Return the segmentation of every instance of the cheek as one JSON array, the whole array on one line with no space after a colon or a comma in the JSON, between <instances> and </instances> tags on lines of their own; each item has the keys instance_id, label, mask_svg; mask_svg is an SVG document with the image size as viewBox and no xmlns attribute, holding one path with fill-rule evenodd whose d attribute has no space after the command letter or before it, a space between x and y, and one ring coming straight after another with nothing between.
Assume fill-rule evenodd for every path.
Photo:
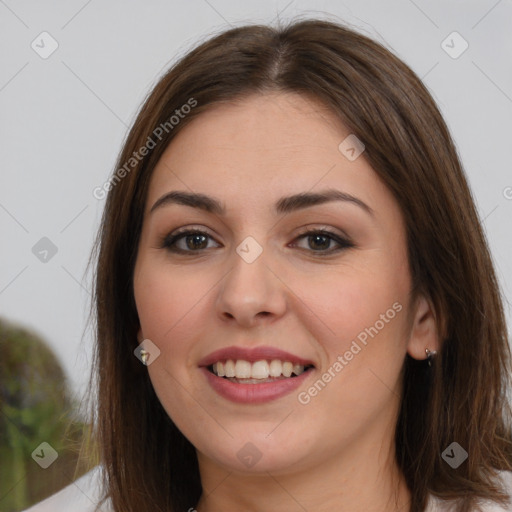
<instances>
[{"instance_id":1,"label":"cheek","mask_svg":"<svg viewBox=\"0 0 512 512\"><path fill-rule=\"evenodd\" d=\"M400 273L388 266L387 271L367 272L351 268L326 271L325 277L319 276L301 279L298 275L293 278L293 286L297 299L295 303L296 312L304 326L312 333L331 359L349 349L351 342L359 336L363 342L366 334L369 338L368 329L374 334L372 327L376 327L382 338L390 338L391 343L399 340L404 316L402 312L407 295L407 282Z\"/></svg>"},{"instance_id":2,"label":"cheek","mask_svg":"<svg viewBox=\"0 0 512 512\"><path fill-rule=\"evenodd\" d=\"M197 402L192 397L197 395L197 380L190 375L195 375L197 358L197 339L208 339L208 327L206 321L206 308L211 312L211 297L218 279L210 278L205 273L180 271L161 264L144 264L136 273L134 284L135 299L143 337L151 340L160 349L160 356L147 368L156 394L169 415L180 429L187 429L187 425L181 423L188 420L181 412L185 410L197 410Z\"/></svg>"},{"instance_id":3,"label":"cheek","mask_svg":"<svg viewBox=\"0 0 512 512\"><path fill-rule=\"evenodd\" d=\"M215 279L209 279L205 273L199 271L193 272L184 271L157 263L153 264L149 261L146 263L142 263L136 274L134 285L135 300L144 336L148 337L152 335L160 337L166 333L171 334L187 316L194 315L194 309L201 309L201 303L207 293L215 283Z\"/></svg>"},{"instance_id":4,"label":"cheek","mask_svg":"<svg viewBox=\"0 0 512 512\"><path fill-rule=\"evenodd\" d=\"M301 287L300 296L303 300L301 315L303 325L311 334L324 358L315 380L298 390L297 400L313 426L314 418L325 417L327 411L332 421L326 429L334 438L340 435L340 429L349 440L362 425L369 424L386 411L394 410L396 398L400 392L400 374L405 354L405 337L407 289L400 286L397 280L388 273L377 279L375 275L356 273L319 282L312 280L302 283L295 281Z\"/></svg>"},{"instance_id":5,"label":"cheek","mask_svg":"<svg viewBox=\"0 0 512 512\"><path fill-rule=\"evenodd\" d=\"M211 301L211 296L219 279L199 271L193 272L176 270L166 266L145 264L141 266L134 281L134 288L136 305L143 337L148 338L156 344L165 357L166 367L171 368L175 366L186 367L187 363L186 359L193 347L192 339L197 337L206 326L205 317L206 309Z\"/></svg>"}]
</instances>

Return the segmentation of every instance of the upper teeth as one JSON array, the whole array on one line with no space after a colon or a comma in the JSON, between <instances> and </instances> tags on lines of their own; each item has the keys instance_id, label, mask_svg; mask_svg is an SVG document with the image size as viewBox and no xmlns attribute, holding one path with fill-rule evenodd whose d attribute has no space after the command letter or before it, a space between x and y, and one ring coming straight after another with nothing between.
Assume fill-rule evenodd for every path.
<instances>
[{"instance_id":1,"label":"upper teeth","mask_svg":"<svg viewBox=\"0 0 512 512\"><path fill-rule=\"evenodd\" d=\"M273 360L269 362L265 360L257 361L253 363L245 360L228 360L224 362L218 362L213 364L213 372L220 377L227 377L243 379L267 379L270 377L279 377L282 375L289 378L292 374L299 375L304 372L304 365L294 364L288 361Z\"/></svg>"}]
</instances>

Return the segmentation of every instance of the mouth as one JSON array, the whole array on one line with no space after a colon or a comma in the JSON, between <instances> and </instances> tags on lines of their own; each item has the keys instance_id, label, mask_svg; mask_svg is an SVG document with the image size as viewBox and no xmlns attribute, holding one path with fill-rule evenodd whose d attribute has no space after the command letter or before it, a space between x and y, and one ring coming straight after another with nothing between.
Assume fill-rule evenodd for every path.
<instances>
[{"instance_id":1,"label":"mouth","mask_svg":"<svg viewBox=\"0 0 512 512\"><path fill-rule=\"evenodd\" d=\"M296 378L314 367L312 364L295 364L290 361L283 361L278 359L266 360L264 359L253 362L242 359L229 359L218 361L207 367L208 371L216 376L238 384L258 384L272 382L279 380Z\"/></svg>"},{"instance_id":2,"label":"mouth","mask_svg":"<svg viewBox=\"0 0 512 512\"><path fill-rule=\"evenodd\" d=\"M290 393L302 385L315 370L315 366L313 362L273 347L257 347L250 349L239 347L230 347L215 352L204 358L199 362L199 366L206 378L207 383L219 395L233 402L255 404L274 400Z\"/></svg>"}]
</instances>

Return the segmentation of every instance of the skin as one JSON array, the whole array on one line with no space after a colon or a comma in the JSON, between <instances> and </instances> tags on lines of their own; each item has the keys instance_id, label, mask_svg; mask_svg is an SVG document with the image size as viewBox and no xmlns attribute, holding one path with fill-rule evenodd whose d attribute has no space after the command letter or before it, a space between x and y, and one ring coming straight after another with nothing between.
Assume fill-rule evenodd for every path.
<instances>
[{"instance_id":1,"label":"skin","mask_svg":"<svg viewBox=\"0 0 512 512\"><path fill-rule=\"evenodd\" d=\"M140 322L139 341L150 339L162 352L147 369L163 408L196 448L204 492L199 504L189 504L200 512L241 510L262 511L367 511L408 510L410 495L395 460L393 439L401 392L400 375L406 353L423 360L426 348L437 350L436 323L429 300L421 296L413 304L409 295L411 283L403 218L398 204L362 155L351 162L337 148L350 132L315 100L290 93L269 93L210 108L185 127L166 149L151 178L134 277L134 291ZM269 344L315 362L315 369L298 391L264 404L235 404L215 394L198 368L199 360L215 350L233 345L251 347ZM374 324L396 302L403 307L322 390L306 404L298 402L298 393L309 389L348 350L358 334ZM280 215L274 212L274 203L284 195L333 189L350 193L372 208L373 216L352 202L333 201ZM221 216L185 205L171 204L149 211L162 194L176 190L202 193L219 199L227 209ZM199 251L182 239L178 245L189 253L176 254L161 246L164 237L182 227L199 228L211 236ZM340 236L348 236L354 246L322 256L314 239L300 236L307 229L327 229ZM261 245L262 254L249 265L235 249L249 235ZM250 441L262 456L250 469L236 455ZM324 239L323 251L339 245Z\"/></svg>"}]
</instances>

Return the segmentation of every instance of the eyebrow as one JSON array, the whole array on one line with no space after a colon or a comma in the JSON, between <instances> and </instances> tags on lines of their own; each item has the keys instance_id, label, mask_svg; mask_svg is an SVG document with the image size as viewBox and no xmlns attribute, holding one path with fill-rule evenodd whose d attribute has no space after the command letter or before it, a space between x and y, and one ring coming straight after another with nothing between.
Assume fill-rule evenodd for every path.
<instances>
[{"instance_id":1,"label":"eyebrow","mask_svg":"<svg viewBox=\"0 0 512 512\"><path fill-rule=\"evenodd\" d=\"M348 202L357 205L367 213L372 216L374 215L374 210L360 199L350 194L334 189L330 189L316 193L300 193L282 198L277 201L275 205L275 210L279 215L322 204L329 202L338 201ZM204 194L181 191L173 191L163 195L155 202L151 208L150 213L164 206L172 204L178 204L196 208L219 215L224 215L226 210L223 204L218 200Z\"/></svg>"}]
</instances>

